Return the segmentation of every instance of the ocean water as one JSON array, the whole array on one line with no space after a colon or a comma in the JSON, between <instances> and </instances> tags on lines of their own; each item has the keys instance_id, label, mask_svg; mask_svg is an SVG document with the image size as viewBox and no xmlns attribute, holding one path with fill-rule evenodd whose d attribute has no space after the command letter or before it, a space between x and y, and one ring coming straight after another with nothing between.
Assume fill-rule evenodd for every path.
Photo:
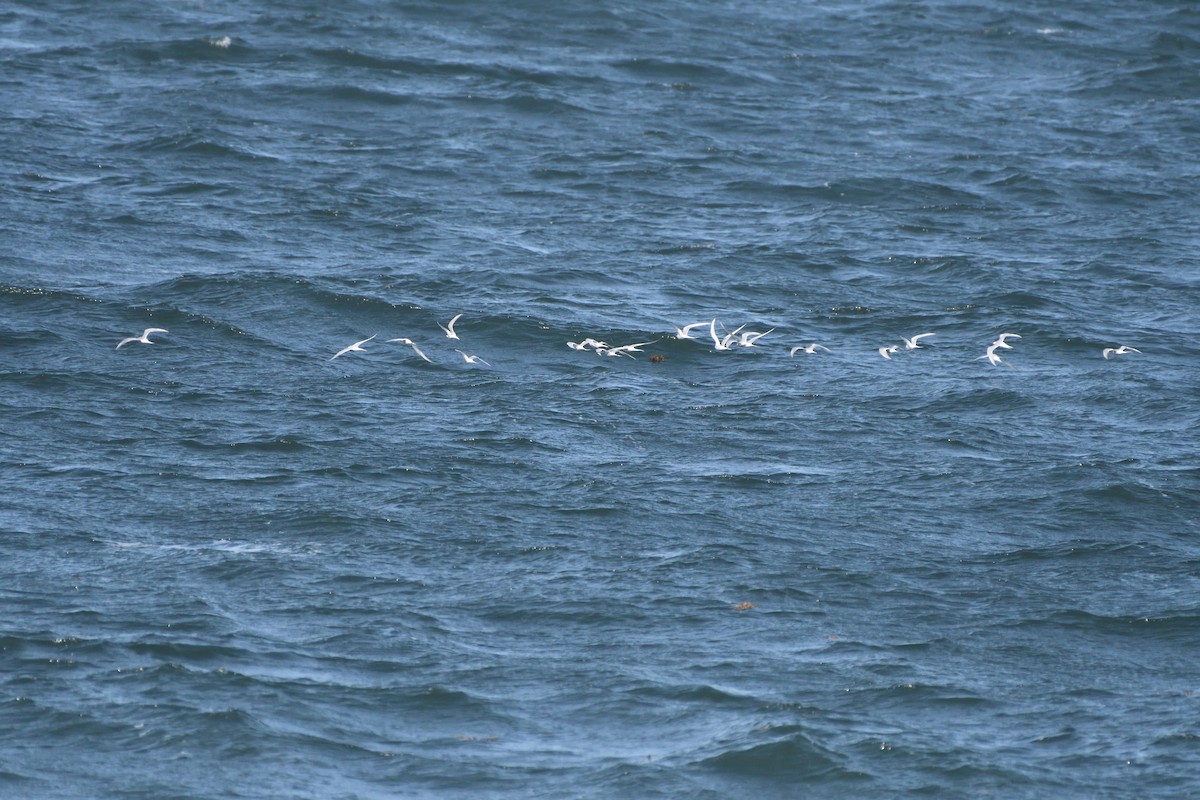
<instances>
[{"instance_id":1,"label":"ocean water","mask_svg":"<svg viewBox=\"0 0 1200 800\"><path fill-rule=\"evenodd\" d=\"M35 2L19 0L0 7L0 796L15 798L500 798L1187 797L1200 795L1200 268L1200 10L1181 2L610 2ZM771 332L754 346L717 351L706 326ZM584 337L648 346L628 359L567 348ZM1017 333L997 366L979 358L1001 332ZM919 333L935 334L885 360L878 350ZM154 326L153 344L115 345ZM697 340L676 340L674 327L696 322ZM438 328L459 313L456 342ZM814 341L831 352L788 354Z\"/></svg>"}]
</instances>

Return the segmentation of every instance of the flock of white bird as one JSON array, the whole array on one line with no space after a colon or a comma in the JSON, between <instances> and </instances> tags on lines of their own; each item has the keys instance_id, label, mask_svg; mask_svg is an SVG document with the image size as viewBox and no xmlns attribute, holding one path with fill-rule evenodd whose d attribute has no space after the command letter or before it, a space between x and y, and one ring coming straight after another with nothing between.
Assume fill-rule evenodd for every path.
<instances>
[{"instance_id":1,"label":"flock of white bird","mask_svg":"<svg viewBox=\"0 0 1200 800\"><path fill-rule=\"evenodd\" d=\"M978 357L976 360L988 360L993 366L997 366L1001 364L1011 367L1011 365L1003 361L1000 356L995 351L999 349L1014 349L1013 345L1007 344L1007 339L1012 338L1021 338L1018 334L1010 333L1002 333L999 337L988 346L983 356Z\"/></svg>"},{"instance_id":2,"label":"flock of white bird","mask_svg":"<svg viewBox=\"0 0 1200 800\"><path fill-rule=\"evenodd\" d=\"M715 318L707 322L703 321L675 328L674 338L678 340L692 340L706 344L709 338L715 351L725 351L737 348L755 347L758 341L774 332L774 328L761 332L745 330L746 324L730 331ZM610 346L605 342L590 337L578 342L568 341L567 346L572 349L582 351L590 350L598 355L616 356L625 355L631 357L633 352L642 352L641 347L655 342L645 342L632 345ZM902 344L885 345L876 350L884 360L891 360L892 355L904 350L925 349L920 340L937 335L930 332L901 338ZM1007 332L1000 335L977 360L986 360L994 366L1002 364L1013 368L995 352L1000 349L1014 349L1008 340L1022 338L1019 334ZM819 352L830 353L831 349L819 343L813 342L789 347L789 357L794 357L799 353L811 355ZM1113 356L1142 351L1128 346L1103 349L1102 354L1106 360ZM707 328L708 336L693 336L691 331ZM721 333L716 329L721 325Z\"/></svg>"},{"instance_id":3,"label":"flock of white bird","mask_svg":"<svg viewBox=\"0 0 1200 800\"><path fill-rule=\"evenodd\" d=\"M674 339L689 340L705 343L710 339L714 350L719 351L756 347L760 340L774 332L774 328L761 332L745 330L746 323L731 331L715 318L675 328ZM577 351L589 351L601 356L635 358L634 353L644 353L643 348L660 340L655 340L615 346L589 336L580 342L568 341L566 346ZM1007 332L999 335L976 360L986 360L993 366L1005 365L1012 368L1011 364L1003 360L997 351L1015 349L1007 340L1023 338L1018 334ZM902 343L879 347L877 351L884 360L891 360L892 355L904 350L924 349L920 340L937 335L931 332L902 338ZM150 335L168 333L168 329L152 327L144 330L140 335L124 338L117 344L116 349L135 343L148 345L155 344ZM831 353L830 348L815 342L793 346L789 350L789 357L794 357L799 353L811 355L820 352ZM333 360L350 353L368 351L362 346L378 338L378 333L340 349L329 360ZM386 340L382 343L399 343L410 347L415 354L427 362L434 363L411 338L399 337ZM1103 348L1102 357L1107 361L1110 357L1143 352L1127 345ZM448 339L461 340L454 327L464 314L457 314L445 325L436 323ZM459 349L454 350L462 356L465 364L491 366L488 361ZM708 337L691 335L694 330L707 328Z\"/></svg>"},{"instance_id":4,"label":"flock of white bird","mask_svg":"<svg viewBox=\"0 0 1200 800\"><path fill-rule=\"evenodd\" d=\"M351 344L335 353L329 360L333 360L350 352L366 352L362 345L375 339L378 333L368 338ZM434 363L410 338L404 337L386 339L384 343L398 342L408 346L421 358L429 363ZM455 330L455 325L464 314L457 314L446 326L437 323L448 339L457 340L461 339ZM472 355L460 350L456 349L467 364L481 364L490 366L489 362L478 356Z\"/></svg>"}]
</instances>

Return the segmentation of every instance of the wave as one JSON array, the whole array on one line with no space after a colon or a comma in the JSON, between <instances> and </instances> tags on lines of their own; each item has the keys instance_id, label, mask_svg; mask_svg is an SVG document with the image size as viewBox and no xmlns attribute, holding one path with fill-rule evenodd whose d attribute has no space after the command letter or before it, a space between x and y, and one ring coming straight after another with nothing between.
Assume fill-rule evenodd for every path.
<instances>
[{"instance_id":1,"label":"wave","mask_svg":"<svg viewBox=\"0 0 1200 800\"><path fill-rule=\"evenodd\" d=\"M486 60L472 61L375 54L363 52L349 47L309 49L305 54L312 60L321 64L365 70L368 75L375 72L390 74L402 78L472 79L488 81L495 86L527 85L532 86L587 86L601 83L600 78L562 68L554 70L537 69L525 61Z\"/></svg>"},{"instance_id":2,"label":"wave","mask_svg":"<svg viewBox=\"0 0 1200 800\"><path fill-rule=\"evenodd\" d=\"M108 145L109 150L115 152L127 150L140 151L148 153L167 153L183 155L198 156L208 159L260 162L276 162L281 160L279 157L256 151L246 146L235 144L229 140L231 136L227 134L208 133L187 130L171 133L156 133L138 138L132 136L119 143Z\"/></svg>"},{"instance_id":3,"label":"wave","mask_svg":"<svg viewBox=\"0 0 1200 800\"><path fill-rule=\"evenodd\" d=\"M697 84L703 85L720 84L745 84L765 81L762 75L755 75L731 65L651 56L619 59L609 62L612 68L642 79L684 88Z\"/></svg>"},{"instance_id":4,"label":"wave","mask_svg":"<svg viewBox=\"0 0 1200 800\"><path fill-rule=\"evenodd\" d=\"M747 736L721 744L719 752L694 761L693 765L723 777L734 777L755 783L776 784L783 783L795 785L810 782L818 782L827 787L866 777L861 774L848 771L845 766L846 758L832 748L821 743L798 725L774 727L755 736ZM757 743L753 739L766 739Z\"/></svg>"}]
</instances>

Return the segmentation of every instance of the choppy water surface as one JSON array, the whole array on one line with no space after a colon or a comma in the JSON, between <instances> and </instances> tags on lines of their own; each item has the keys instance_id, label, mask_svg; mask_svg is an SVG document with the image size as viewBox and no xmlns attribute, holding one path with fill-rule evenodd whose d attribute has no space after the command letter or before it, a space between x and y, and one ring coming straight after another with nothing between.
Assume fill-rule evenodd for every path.
<instances>
[{"instance_id":1,"label":"choppy water surface","mask_svg":"<svg viewBox=\"0 0 1200 800\"><path fill-rule=\"evenodd\" d=\"M29 798L752 797L1185 797L1196 791L1200 556L1198 179L1200 12L1180 3L679 3L483 3L20 3L1 10L0 239L0 794ZM710 320L770 333L754 347L715 352L711 338L675 340L672 326ZM590 336L615 344L653 341L636 358L604 357L565 346ZM996 367L976 357L1003 331L1019 334ZM877 350L924 331L937 334L885 361ZM167 329L153 345L114 345L150 326ZM437 328L461 312L455 342ZM787 354L813 341L833 352ZM375 334L361 352L333 353Z\"/></svg>"}]
</instances>

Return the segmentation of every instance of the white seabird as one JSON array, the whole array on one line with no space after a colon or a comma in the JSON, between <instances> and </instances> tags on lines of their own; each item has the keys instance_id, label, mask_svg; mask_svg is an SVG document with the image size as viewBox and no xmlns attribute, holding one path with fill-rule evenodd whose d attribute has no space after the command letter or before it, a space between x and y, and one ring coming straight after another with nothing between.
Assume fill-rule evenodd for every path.
<instances>
[{"instance_id":1,"label":"white seabird","mask_svg":"<svg viewBox=\"0 0 1200 800\"><path fill-rule=\"evenodd\" d=\"M144 330L140 336L128 337L119 342L115 349L119 349L123 346L130 343L137 342L149 345L155 343L148 337L153 333L168 333L167 329L152 327Z\"/></svg>"}]
</instances>

